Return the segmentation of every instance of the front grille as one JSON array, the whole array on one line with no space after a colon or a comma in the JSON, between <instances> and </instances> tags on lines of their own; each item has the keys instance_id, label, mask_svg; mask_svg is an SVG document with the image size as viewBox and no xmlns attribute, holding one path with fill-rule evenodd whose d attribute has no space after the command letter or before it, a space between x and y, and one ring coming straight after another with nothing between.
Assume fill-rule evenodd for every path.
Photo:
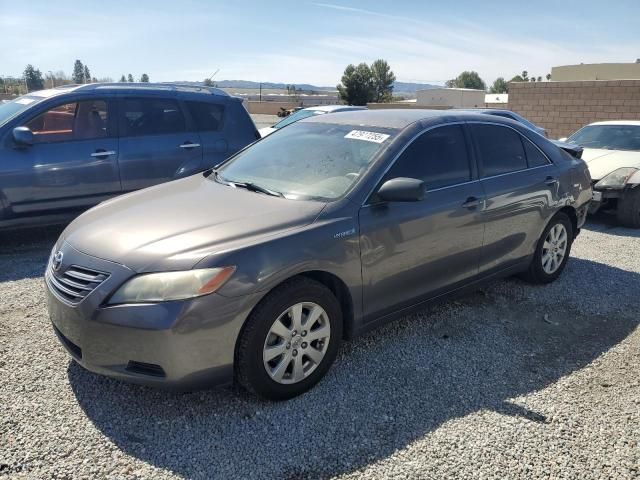
<instances>
[{"instance_id":1,"label":"front grille","mask_svg":"<svg viewBox=\"0 0 640 480\"><path fill-rule=\"evenodd\" d=\"M68 303L73 305L77 304L81 301L110 276L109 274L73 265L61 272L55 272L50 265L45 276L49 286L56 295Z\"/></svg>"}]
</instances>

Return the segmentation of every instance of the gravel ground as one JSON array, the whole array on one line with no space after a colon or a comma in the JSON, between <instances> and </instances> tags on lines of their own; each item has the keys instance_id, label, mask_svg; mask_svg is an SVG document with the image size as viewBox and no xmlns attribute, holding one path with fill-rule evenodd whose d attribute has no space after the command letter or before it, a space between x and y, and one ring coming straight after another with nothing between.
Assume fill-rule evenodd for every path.
<instances>
[{"instance_id":1,"label":"gravel ground","mask_svg":"<svg viewBox=\"0 0 640 480\"><path fill-rule=\"evenodd\" d=\"M613 478L640 478L640 320L638 315L640 284L640 232L614 227L605 218L590 222L574 244L573 258L561 279L549 286L533 287L514 279L503 280L472 294L403 319L343 346L336 365L313 391L286 403L269 403L226 389L178 395L126 384L89 373L69 360L50 328L44 304L42 272L50 248L60 229L42 229L0 235L0 379L0 475L16 478L328 478Z\"/></svg>"}]
</instances>

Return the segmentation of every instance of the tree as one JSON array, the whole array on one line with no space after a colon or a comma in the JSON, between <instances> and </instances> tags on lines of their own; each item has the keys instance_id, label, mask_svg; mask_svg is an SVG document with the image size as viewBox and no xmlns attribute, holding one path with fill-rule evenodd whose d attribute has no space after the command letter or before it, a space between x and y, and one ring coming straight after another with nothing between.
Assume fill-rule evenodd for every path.
<instances>
[{"instance_id":1,"label":"tree","mask_svg":"<svg viewBox=\"0 0 640 480\"><path fill-rule=\"evenodd\" d=\"M87 83L91 83L91 76L90 71L87 65L84 65L84 82Z\"/></svg>"},{"instance_id":2,"label":"tree","mask_svg":"<svg viewBox=\"0 0 640 480\"><path fill-rule=\"evenodd\" d=\"M141 75L140 82L147 83L149 82L149 78L148 74L144 73Z\"/></svg>"},{"instance_id":3,"label":"tree","mask_svg":"<svg viewBox=\"0 0 640 480\"><path fill-rule=\"evenodd\" d=\"M538 82L541 82L542 81L542 77L540 76L538 76L537 79Z\"/></svg>"},{"instance_id":4,"label":"tree","mask_svg":"<svg viewBox=\"0 0 640 480\"><path fill-rule=\"evenodd\" d=\"M524 70L521 75L522 81L529 81L528 72L525 70Z\"/></svg>"},{"instance_id":5,"label":"tree","mask_svg":"<svg viewBox=\"0 0 640 480\"><path fill-rule=\"evenodd\" d=\"M465 88L481 90L486 90L486 86L485 82L481 79L478 73L474 71L464 71L454 79L448 81L444 84L449 88Z\"/></svg>"},{"instance_id":6,"label":"tree","mask_svg":"<svg viewBox=\"0 0 640 480\"><path fill-rule=\"evenodd\" d=\"M503 77L498 77L493 83L490 89L490 93L496 94L507 93L508 93L509 87L508 89L508 84Z\"/></svg>"},{"instance_id":7,"label":"tree","mask_svg":"<svg viewBox=\"0 0 640 480\"><path fill-rule=\"evenodd\" d=\"M127 81L131 83L135 82L134 81L134 79L131 73L129 73L127 77Z\"/></svg>"},{"instance_id":8,"label":"tree","mask_svg":"<svg viewBox=\"0 0 640 480\"><path fill-rule=\"evenodd\" d=\"M393 89L393 85L396 80L396 78L390 67L386 61L382 59L378 59L372 63L370 67L372 84L373 84L373 98L375 102L387 102L392 99Z\"/></svg>"},{"instance_id":9,"label":"tree","mask_svg":"<svg viewBox=\"0 0 640 480\"><path fill-rule=\"evenodd\" d=\"M79 84L84 83L84 67L81 61L77 59L74 64L72 79L75 84Z\"/></svg>"},{"instance_id":10,"label":"tree","mask_svg":"<svg viewBox=\"0 0 640 480\"><path fill-rule=\"evenodd\" d=\"M546 76L546 80L548 81L552 80L550 79L552 78L550 73L549 72Z\"/></svg>"},{"instance_id":11,"label":"tree","mask_svg":"<svg viewBox=\"0 0 640 480\"><path fill-rule=\"evenodd\" d=\"M352 64L347 66L341 79L341 84L337 85L338 92L341 99L350 105L364 105L373 100L374 91L371 70L369 66L365 63L360 63L357 67Z\"/></svg>"},{"instance_id":12,"label":"tree","mask_svg":"<svg viewBox=\"0 0 640 480\"><path fill-rule=\"evenodd\" d=\"M531 77L530 80L530 82L536 82L536 77Z\"/></svg>"},{"instance_id":13,"label":"tree","mask_svg":"<svg viewBox=\"0 0 640 480\"><path fill-rule=\"evenodd\" d=\"M40 90L44 89L44 81L41 73L39 69L35 69L31 64L28 64L24 71L24 77L29 91Z\"/></svg>"},{"instance_id":14,"label":"tree","mask_svg":"<svg viewBox=\"0 0 640 480\"><path fill-rule=\"evenodd\" d=\"M203 83L205 86L209 86L209 87L213 86L213 80L212 82L211 78L206 78Z\"/></svg>"},{"instance_id":15,"label":"tree","mask_svg":"<svg viewBox=\"0 0 640 480\"><path fill-rule=\"evenodd\" d=\"M119 82L125 82L127 81L125 75L123 74L120 79Z\"/></svg>"}]
</instances>

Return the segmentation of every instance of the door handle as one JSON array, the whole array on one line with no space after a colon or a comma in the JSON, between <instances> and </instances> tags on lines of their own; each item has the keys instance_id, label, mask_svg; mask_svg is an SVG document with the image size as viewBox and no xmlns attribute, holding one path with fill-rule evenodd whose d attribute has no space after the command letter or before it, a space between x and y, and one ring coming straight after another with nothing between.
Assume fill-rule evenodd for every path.
<instances>
[{"instance_id":1,"label":"door handle","mask_svg":"<svg viewBox=\"0 0 640 480\"><path fill-rule=\"evenodd\" d=\"M111 150L108 151L104 150L98 150L95 152L90 154L91 157L98 157L96 158L107 157L113 155L114 155L118 152Z\"/></svg>"},{"instance_id":2,"label":"door handle","mask_svg":"<svg viewBox=\"0 0 640 480\"><path fill-rule=\"evenodd\" d=\"M544 183L549 186L557 185L558 181L555 177L549 176L545 179Z\"/></svg>"},{"instance_id":3,"label":"door handle","mask_svg":"<svg viewBox=\"0 0 640 480\"><path fill-rule=\"evenodd\" d=\"M200 147L200 144L196 143L186 142L180 145L179 144L179 148L188 149L199 147Z\"/></svg>"},{"instance_id":4,"label":"door handle","mask_svg":"<svg viewBox=\"0 0 640 480\"><path fill-rule=\"evenodd\" d=\"M470 197L461 205L465 208L470 209L474 209L481 205L481 200L475 197Z\"/></svg>"}]
</instances>

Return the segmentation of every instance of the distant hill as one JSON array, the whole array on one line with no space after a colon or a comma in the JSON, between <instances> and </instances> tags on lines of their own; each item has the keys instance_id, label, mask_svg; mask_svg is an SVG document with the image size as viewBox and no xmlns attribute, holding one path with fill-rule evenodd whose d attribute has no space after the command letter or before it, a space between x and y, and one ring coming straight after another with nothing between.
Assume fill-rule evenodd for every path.
<instances>
[{"instance_id":1,"label":"distant hill","mask_svg":"<svg viewBox=\"0 0 640 480\"><path fill-rule=\"evenodd\" d=\"M260 89L261 82L241 80L220 80L215 82L219 88ZM442 86L436 85L419 83L403 82L395 82L394 87L394 92L414 93L418 90L424 89L437 88ZM292 84L298 89L309 91L335 91L336 87L322 86L317 86L309 84ZM284 83L262 82L262 89L284 89L291 84ZM200 84L202 82L185 82L188 83Z\"/></svg>"}]
</instances>

